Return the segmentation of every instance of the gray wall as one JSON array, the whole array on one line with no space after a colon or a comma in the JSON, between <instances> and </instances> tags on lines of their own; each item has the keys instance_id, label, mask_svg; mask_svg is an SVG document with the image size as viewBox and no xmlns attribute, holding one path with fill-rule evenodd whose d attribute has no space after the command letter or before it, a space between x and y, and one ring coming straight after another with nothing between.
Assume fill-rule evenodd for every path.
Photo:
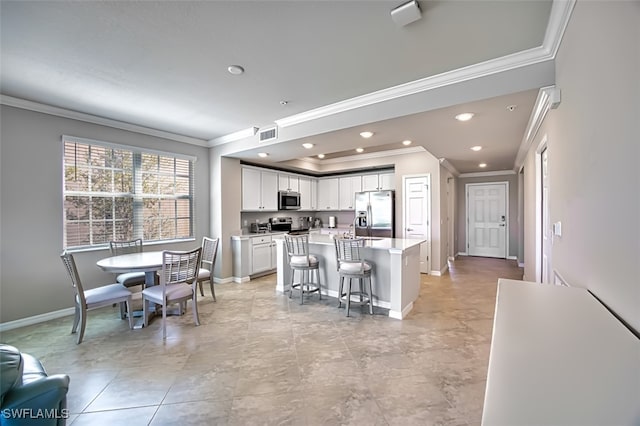
<instances>
[{"instance_id":1,"label":"gray wall","mask_svg":"<svg viewBox=\"0 0 640 426\"><path fill-rule=\"evenodd\" d=\"M525 165L525 277L535 279L535 149L546 134L548 142L550 188L549 201L550 223L562 221L562 236L555 239L552 250L552 265L571 285L588 288L634 329L640 333L640 282L638 265L640 261L640 197L638 167L640 156L640 134L638 124L640 117L640 2L582 2L578 1L575 7L556 58L556 85L562 92L562 101L558 108L549 112L528 154Z\"/></svg>"},{"instance_id":2,"label":"gray wall","mask_svg":"<svg viewBox=\"0 0 640 426\"><path fill-rule=\"evenodd\" d=\"M185 249L201 243L201 238L209 232L209 180L208 149L192 145L98 125L2 105L1 109L0 152L1 169L0 216L1 247L0 280L0 323L73 307L73 290L59 257L63 248L62 163L62 134L196 156L195 171L195 242L153 246L157 248ZM113 282L113 275L103 272L96 267L95 262L108 255L108 250L94 250L75 254L81 278L87 288Z\"/></svg>"},{"instance_id":3,"label":"gray wall","mask_svg":"<svg viewBox=\"0 0 640 426\"><path fill-rule=\"evenodd\" d=\"M466 190L465 184L500 182L509 182L509 205L508 209L509 233L508 239L509 243L508 257L517 257L519 244L518 213L518 186L517 175L514 173L506 175L490 175L479 177L458 177L457 182L456 194L458 207L457 214L457 239L458 253L467 253L466 230L466 211L467 207Z\"/></svg>"}]
</instances>

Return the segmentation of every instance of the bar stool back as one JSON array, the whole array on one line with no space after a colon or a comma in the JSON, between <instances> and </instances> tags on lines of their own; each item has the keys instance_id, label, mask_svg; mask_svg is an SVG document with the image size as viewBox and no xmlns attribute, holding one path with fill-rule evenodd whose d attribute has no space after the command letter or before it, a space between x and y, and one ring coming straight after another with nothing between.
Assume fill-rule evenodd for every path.
<instances>
[{"instance_id":1,"label":"bar stool back","mask_svg":"<svg viewBox=\"0 0 640 426\"><path fill-rule=\"evenodd\" d=\"M373 314L372 300L371 263L364 260L360 254L360 247L364 247L364 239L335 238L336 253L339 277L338 307L341 307L343 299L346 304L346 316L349 316L351 302L360 305L369 304L369 314ZM358 291L352 291L352 279L358 279L359 287ZM353 295L360 297L358 302L352 302L351 297ZM344 286L344 281L346 277L349 281L345 293ZM368 279L368 287L366 284L365 279Z\"/></svg>"},{"instance_id":2,"label":"bar stool back","mask_svg":"<svg viewBox=\"0 0 640 426\"><path fill-rule=\"evenodd\" d=\"M295 289L300 290L300 304L303 304L304 294L309 294L317 291L321 300L321 291L319 273L319 262L316 256L309 253L308 234L300 235L285 235L285 243L291 270L291 280L289 298ZM299 282L295 282L295 272L299 270L301 274ZM315 271L315 282L311 282L311 271Z\"/></svg>"}]
</instances>

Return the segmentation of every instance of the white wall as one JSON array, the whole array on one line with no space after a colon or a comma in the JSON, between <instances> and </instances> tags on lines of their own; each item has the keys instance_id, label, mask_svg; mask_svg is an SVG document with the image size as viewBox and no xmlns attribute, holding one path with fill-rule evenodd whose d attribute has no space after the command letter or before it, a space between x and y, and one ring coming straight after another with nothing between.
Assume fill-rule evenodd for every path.
<instances>
[{"instance_id":1,"label":"white wall","mask_svg":"<svg viewBox=\"0 0 640 426\"><path fill-rule=\"evenodd\" d=\"M209 231L209 178L208 149L188 144L2 105L0 116L0 189L0 251L0 323L72 307L74 292L59 256L63 248L62 163L62 134L196 156L195 171L195 242L154 246L154 248L186 249L201 243L201 238ZM113 282L113 275L103 272L96 267L95 262L108 255L108 249L75 254L82 282L88 288Z\"/></svg>"},{"instance_id":2,"label":"white wall","mask_svg":"<svg viewBox=\"0 0 640 426\"><path fill-rule=\"evenodd\" d=\"M640 332L640 282L638 266L640 259L640 180L638 172L640 153L640 3L623 1L593 2L579 2L575 7L556 58L556 86L562 91L562 101L558 109L550 111L529 152L525 164L525 272L527 279L535 278L535 149L544 136L548 137L550 192L549 200L550 222L562 221L562 236L553 242L552 266L572 285L587 288L635 330Z\"/></svg>"}]
</instances>

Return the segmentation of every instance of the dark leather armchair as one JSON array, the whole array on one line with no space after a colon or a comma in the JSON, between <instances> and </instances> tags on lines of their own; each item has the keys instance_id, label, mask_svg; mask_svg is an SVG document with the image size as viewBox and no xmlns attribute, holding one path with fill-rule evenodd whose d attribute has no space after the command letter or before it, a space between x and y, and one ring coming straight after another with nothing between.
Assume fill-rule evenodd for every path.
<instances>
[{"instance_id":1,"label":"dark leather armchair","mask_svg":"<svg viewBox=\"0 0 640 426\"><path fill-rule=\"evenodd\" d=\"M66 397L69 386L69 376L63 374L48 376L40 361L31 355L23 353L11 345L0 344L0 425L65 425L68 412L66 405Z\"/></svg>"}]
</instances>

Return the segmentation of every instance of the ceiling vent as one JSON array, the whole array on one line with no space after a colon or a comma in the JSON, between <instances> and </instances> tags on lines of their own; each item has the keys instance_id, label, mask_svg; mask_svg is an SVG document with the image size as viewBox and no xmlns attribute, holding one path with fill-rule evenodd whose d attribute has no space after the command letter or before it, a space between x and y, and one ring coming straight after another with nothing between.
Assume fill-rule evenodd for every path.
<instances>
[{"instance_id":1,"label":"ceiling vent","mask_svg":"<svg viewBox=\"0 0 640 426\"><path fill-rule=\"evenodd\" d=\"M277 127L271 127L273 128L269 128L262 130L260 130L259 135L259 142L263 142L277 139Z\"/></svg>"}]
</instances>

